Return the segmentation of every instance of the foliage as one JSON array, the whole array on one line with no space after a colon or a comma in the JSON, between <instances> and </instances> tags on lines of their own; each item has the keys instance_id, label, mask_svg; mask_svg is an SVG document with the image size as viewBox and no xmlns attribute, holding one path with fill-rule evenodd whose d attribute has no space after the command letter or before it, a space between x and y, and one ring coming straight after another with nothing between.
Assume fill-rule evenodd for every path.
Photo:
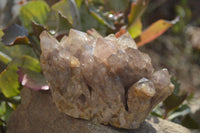
<instances>
[{"instance_id":1,"label":"foliage","mask_svg":"<svg viewBox=\"0 0 200 133\"><path fill-rule=\"evenodd\" d=\"M39 0L32 0L21 6L18 18L21 20L11 25L0 31L0 66L4 66L0 73L0 126L5 128L7 119L10 113L19 103L19 92L23 86L36 90L45 90L49 88L45 80L40 67L39 60L41 52L39 40L39 36L42 31L46 30L57 38L59 39L68 34L70 27L84 31L88 31L88 33L95 35L99 35L99 33L104 36L110 33L116 33L117 37L128 31L135 40L139 47L157 38L175 23L175 21L158 20L143 31L141 20L141 16L145 10L150 0L138 0L135 2L131 2L127 0L121 1L117 0L117 2L113 0L110 1L106 0L96 1L98 0L61 0L50 7L45 1ZM91 30L93 27L98 32L94 32L95 30Z\"/></svg>"},{"instance_id":2,"label":"foliage","mask_svg":"<svg viewBox=\"0 0 200 133\"><path fill-rule=\"evenodd\" d=\"M190 19L191 19L191 10L188 5L188 1L186 0L181 0L180 4L176 6L176 12L179 17L180 17L180 21L179 23L174 25L172 29L175 33L180 33L180 31L184 30L185 26L186 25L188 24Z\"/></svg>"},{"instance_id":3,"label":"foliage","mask_svg":"<svg viewBox=\"0 0 200 133\"><path fill-rule=\"evenodd\" d=\"M186 127L193 129L199 129L197 122L191 118L190 114L191 112L190 107L188 106L190 101L191 101L193 97L193 93L187 94L189 93L183 92L181 94L180 89L180 85L179 81L172 77L171 80L175 87L173 92L164 102L163 100L163 104L158 105L151 113L151 115L157 116L161 118L167 119L177 123L181 124ZM193 123L191 124L185 124L187 123Z\"/></svg>"}]
</instances>

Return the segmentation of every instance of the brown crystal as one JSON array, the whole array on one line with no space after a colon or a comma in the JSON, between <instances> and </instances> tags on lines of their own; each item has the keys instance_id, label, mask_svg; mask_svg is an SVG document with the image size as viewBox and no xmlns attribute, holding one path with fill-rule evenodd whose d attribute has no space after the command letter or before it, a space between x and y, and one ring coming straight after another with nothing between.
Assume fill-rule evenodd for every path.
<instances>
[{"instance_id":1,"label":"brown crystal","mask_svg":"<svg viewBox=\"0 0 200 133\"><path fill-rule=\"evenodd\" d=\"M146 54L139 51L134 41L128 33L125 34L118 38L113 35L112 34L104 38L103 37L93 38L85 33L71 29L68 37L65 37L59 42L45 31L40 35L42 52L41 59L41 65L45 76L50 86L54 102L59 110L72 117L95 121L100 123L107 124L120 128L133 129L138 127L144 120L152 109L161 101L163 100L172 93L173 87L170 81L170 77L167 70L165 69L155 72L151 63L150 57Z\"/></svg>"}]
</instances>

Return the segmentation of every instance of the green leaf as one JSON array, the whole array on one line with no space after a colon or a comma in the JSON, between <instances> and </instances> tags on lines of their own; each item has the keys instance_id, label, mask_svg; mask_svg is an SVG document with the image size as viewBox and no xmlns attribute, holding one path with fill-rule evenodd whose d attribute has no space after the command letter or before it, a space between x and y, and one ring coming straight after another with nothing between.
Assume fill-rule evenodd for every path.
<instances>
[{"instance_id":1,"label":"green leaf","mask_svg":"<svg viewBox=\"0 0 200 133\"><path fill-rule=\"evenodd\" d=\"M2 52L0 50L0 61L1 61L5 64L7 64L12 60L11 57L10 57Z\"/></svg>"},{"instance_id":2,"label":"green leaf","mask_svg":"<svg viewBox=\"0 0 200 133\"><path fill-rule=\"evenodd\" d=\"M164 108L168 111L170 111L177 108L179 106L180 106L187 97L187 94L179 95L181 96L177 95L175 95L174 93L168 97L163 103L164 104Z\"/></svg>"},{"instance_id":3,"label":"green leaf","mask_svg":"<svg viewBox=\"0 0 200 133\"><path fill-rule=\"evenodd\" d=\"M6 110L6 105L5 101L4 101L0 103L0 117L1 117L5 114Z\"/></svg>"},{"instance_id":4,"label":"green leaf","mask_svg":"<svg viewBox=\"0 0 200 133\"><path fill-rule=\"evenodd\" d=\"M0 73L4 71L7 67L7 65L1 61L0 62Z\"/></svg>"},{"instance_id":5,"label":"green leaf","mask_svg":"<svg viewBox=\"0 0 200 133\"><path fill-rule=\"evenodd\" d=\"M76 4L78 8L80 7L83 1L84 0L75 0Z\"/></svg>"},{"instance_id":6,"label":"green leaf","mask_svg":"<svg viewBox=\"0 0 200 133\"><path fill-rule=\"evenodd\" d=\"M135 38L141 34L142 32L142 26L141 19L139 19L131 26L130 26L128 31L133 38Z\"/></svg>"},{"instance_id":7,"label":"green leaf","mask_svg":"<svg viewBox=\"0 0 200 133\"><path fill-rule=\"evenodd\" d=\"M189 114L185 116L181 123L182 125L190 129L200 129L200 128L197 122L189 115Z\"/></svg>"},{"instance_id":8,"label":"green leaf","mask_svg":"<svg viewBox=\"0 0 200 133\"><path fill-rule=\"evenodd\" d=\"M187 105L182 105L182 106L169 114L168 120L172 120L178 117L187 115L188 114L191 112L190 107Z\"/></svg>"},{"instance_id":9,"label":"green leaf","mask_svg":"<svg viewBox=\"0 0 200 133\"><path fill-rule=\"evenodd\" d=\"M148 4L149 0L137 0L137 2L132 3L131 6L130 13L128 15L128 27L134 24L141 16L145 10Z\"/></svg>"},{"instance_id":10,"label":"green leaf","mask_svg":"<svg viewBox=\"0 0 200 133\"><path fill-rule=\"evenodd\" d=\"M5 119L5 121L8 121L12 112L13 112L13 109L8 105L10 104L6 103L6 111L4 115Z\"/></svg>"},{"instance_id":11,"label":"green leaf","mask_svg":"<svg viewBox=\"0 0 200 133\"><path fill-rule=\"evenodd\" d=\"M0 88L3 94L7 97L11 97L15 96L19 94L19 89L17 89L21 86L19 86L19 82L17 80L18 76L15 69L13 68L14 67L9 65L7 69L3 71L0 75Z\"/></svg>"},{"instance_id":12,"label":"green leaf","mask_svg":"<svg viewBox=\"0 0 200 133\"><path fill-rule=\"evenodd\" d=\"M73 20L73 25L76 29L80 29L81 28L80 15L76 4L75 0L68 0L70 8L71 13Z\"/></svg>"},{"instance_id":13,"label":"green leaf","mask_svg":"<svg viewBox=\"0 0 200 133\"><path fill-rule=\"evenodd\" d=\"M34 57L35 57L35 55L32 48L29 47L29 45L13 45L12 47L8 47L4 45L0 44L0 51L2 52L11 58L14 58L19 57L23 55L28 55Z\"/></svg>"},{"instance_id":14,"label":"green leaf","mask_svg":"<svg viewBox=\"0 0 200 133\"><path fill-rule=\"evenodd\" d=\"M4 122L8 121L8 120L10 116L13 111L13 109L9 106L8 102L6 102L4 101L0 103L0 119L4 121Z\"/></svg>"},{"instance_id":15,"label":"green leaf","mask_svg":"<svg viewBox=\"0 0 200 133\"><path fill-rule=\"evenodd\" d=\"M106 17L103 13L104 12L102 12L98 10L93 6L88 6L89 11L92 16L97 19L100 23L105 25L109 28L113 30L115 30L116 29L113 22Z\"/></svg>"},{"instance_id":16,"label":"green leaf","mask_svg":"<svg viewBox=\"0 0 200 133\"><path fill-rule=\"evenodd\" d=\"M69 33L70 28L72 28L72 25L71 24L65 16L60 13L59 14L59 22L57 26L57 32L58 34L62 34Z\"/></svg>"},{"instance_id":17,"label":"green leaf","mask_svg":"<svg viewBox=\"0 0 200 133\"><path fill-rule=\"evenodd\" d=\"M3 93L0 93L0 100L3 101L10 103L10 106L14 109L16 109L16 107L19 103L20 104L21 97L19 95L11 98L8 98L3 95Z\"/></svg>"},{"instance_id":18,"label":"green leaf","mask_svg":"<svg viewBox=\"0 0 200 133\"><path fill-rule=\"evenodd\" d=\"M33 21L32 22L32 27L34 35L39 39L39 35L40 35L42 31L47 30L47 28L43 25L37 23Z\"/></svg>"},{"instance_id":19,"label":"green leaf","mask_svg":"<svg viewBox=\"0 0 200 133\"><path fill-rule=\"evenodd\" d=\"M41 69L39 60L36 59L30 56L25 55L15 60L15 62L18 68L19 67L26 68L32 70L32 71L41 72Z\"/></svg>"},{"instance_id":20,"label":"green leaf","mask_svg":"<svg viewBox=\"0 0 200 133\"><path fill-rule=\"evenodd\" d=\"M51 20L55 20L53 19L59 20L59 15L58 13L62 14L62 16L63 16L67 19L69 23L73 25L73 27L77 28L75 29L80 29L81 25L80 27L80 16L78 10L78 9L75 2L73 1L75 0L64 0L60 1L53 5L52 8L51 14L54 14L54 16L52 16L49 20L49 21ZM57 24L55 24L60 22L56 22L57 23L54 23L54 25L58 25ZM53 24L53 23L51 24L52 26Z\"/></svg>"},{"instance_id":21,"label":"green leaf","mask_svg":"<svg viewBox=\"0 0 200 133\"><path fill-rule=\"evenodd\" d=\"M128 7L129 0L104 0L104 5L110 9L108 10L114 10L116 12L124 12Z\"/></svg>"},{"instance_id":22,"label":"green leaf","mask_svg":"<svg viewBox=\"0 0 200 133\"><path fill-rule=\"evenodd\" d=\"M4 34L2 30L0 28L0 41L1 39Z\"/></svg>"},{"instance_id":23,"label":"green leaf","mask_svg":"<svg viewBox=\"0 0 200 133\"><path fill-rule=\"evenodd\" d=\"M32 31L32 27L31 22L33 21L39 24L45 24L47 19L47 15L50 10L49 6L45 3L47 2L41 1L31 1L21 7L20 11L20 15L19 15L24 26L26 28L30 31Z\"/></svg>"},{"instance_id":24,"label":"green leaf","mask_svg":"<svg viewBox=\"0 0 200 133\"><path fill-rule=\"evenodd\" d=\"M186 99L188 95L187 93L180 95L179 94L180 88L180 84L178 80L177 80L173 77L172 76L171 81L174 85L175 87L173 92L172 95L168 96L167 98L163 103L164 107L166 111L167 112L168 112L177 108L182 104L185 99L186 101ZM179 109L179 110L183 111L181 110L185 109L185 106L183 106L180 108Z\"/></svg>"},{"instance_id":25,"label":"green leaf","mask_svg":"<svg viewBox=\"0 0 200 133\"><path fill-rule=\"evenodd\" d=\"M19 88L20 86L18 80L18 75L17 73L18 67L28 68L29 69L37 72L41 72L41 70L40 66L39 61L32 57L28 56L23 56L18 58L17 58L10 62L6 70L3 71L0 75L0 88L3 94L7 97L11 97L15 96L19 94Z\"/></svg>"},{"instance_id":26,"label":"green leaf","mask_svg":"<svg viewBox=\"0 0 200 133\"><path fill-rule=\"evenodd\" d=\"M29 70L30 69L19 68L18 72L17 72L19 75L19 80L23 86L28 87L26 88L30 88L36 91L41 90L49 90L49 87L45 79L44 75L41 74L35 71Z\"/></svg>"},{"instance_id":27,"label":"green leaf","mask_svg":"<svg viewBox=\"0 0 200 133\"><path fill-rule=\"evenodd\" d=\"M73 28L71 27L78 29L80 28L80 19L78 10L75 3L69 1L72 1L70 0L62 0L53 5L49 14L48 15L47 25L49 30L50 28L50 32L53 34L57 33L57 37L59 37L63 35L64 34L68 33L70 28ZM73 5L72 7L69 5Z\"/></svg>"},{"instance_id":28,"label":"green leaf","mask_svg":"<svg viewBox=\"0 0 200 133\"><path fill-rule=\"evenodd\" d=\"M180 82L176 79L173 77L171 79L172 84L174 84L174 89L173 94L178 95L180 91Z\"/></svg>"},{"instance_id":29,"label":"green leaf","mask_svg":"<svg viewBox=\"0 0 200 133\"><path fill-rule=\"evenodd\" d=\"M163 112L159 105L158 105L152 110L151 115L162 118L163 114Z\"/></svg>"},{"instance_id":30,"label":"green leaf","mask_svg":"<svg viewBox=\"0 0 200 133\"><path fill-rule=\"evenodd\" d=\"M93 28L97 30L101 35L105 35L107 31L108 28L104 25L103 25L97 20L92 16L91 15L87 10L86 5L84 4L82 4L79 10L80 14L80 16L82 27L82 31L86 31L91 29Z\"/></svg>"},{"instance_id":31,"label":"green leaf","mask_svg":"<svg viewBox=\"0 0 200 133\"><path fill-rule=\"evenodd\" d=\"M172 21L168 21L164 20L160 19L162 20L159 20L155 22L151 25L144 31L143 31L141 35L135 39L137 46L139 47L147 43L148 43L157 38L161 35L175 23L177 22L176 19Z\"/></svg>"},{"instance_id":32,"label":"green leaf","mask_svg":"<svg viewBox=\"0 0 200 133\"><path fill-rule=\"evenodd\" d=\"M11 46L17 44L29 44L29 40L27 36L28 34L27 30L23 27L16 24L14 24L8 27L4 30L4 36L2 38L2 42L6 45Z\"/></svg>"},{"instance_id":33,"label":"green leaf","mask_svg":"<svg viewBox=\"0 0 200 133\"><path fill-rule=\"evenodd\" d=\"M58 2L52 6L52 10L56 12L56 16L53 16L58 18L58 12L59 12L65 16L69 21L72 25L73 21L73 19L71 14L69 5L68 0L63 0Z\"/></svg>"}]
</instances>

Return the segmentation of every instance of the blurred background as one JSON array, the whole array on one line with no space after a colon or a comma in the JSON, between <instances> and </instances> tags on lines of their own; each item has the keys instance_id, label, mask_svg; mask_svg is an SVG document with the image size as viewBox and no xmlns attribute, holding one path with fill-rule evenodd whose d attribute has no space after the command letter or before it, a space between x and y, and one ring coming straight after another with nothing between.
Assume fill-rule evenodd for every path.
<instances>
[{"instance_id":1,"label":"blurred background","mask_svg":"<svg viewBox=\"0 0 200 133\"><path fill-rule=\"evenodd\" d=\"M174 83L176 91L173 96L153 110L151 115L155 115L159 117L173 121L193 130L195 132L199 132L200 122L200 48L200 0L149 0L148 4L145 9L141 17L142 29L143 30L147 29L150 25L158 20L163 19L170 22L178 17L179 21L171 26L169 29L156 39L138 48L143 52L148 53L152 60L152 63L156 69L167 68L172 76L172 82ZM138 1L136 0L99 0L101 1L93 0L89 0L86 2L83 0L72 1L77 5L77 9L79 12L79 21L76 25L74 19L72 25L85 32L94 28L95 28L97 32L104 36L109 34L118 32L126 23L126 17L127 13L130 13L131 8L130 4ZM0 28L5 33L5 29L15 23L19 25L23 25L25 28L30 27L25 26L25 20L22 15L23 11L20 11L20 8L28 3L28 0L0 0ZM4 131L6 127L6 122L9 118L10 113L13 111L20 102L19 92L14 95L6 96L2 90L1 96L0 116L1 119L0 124L2 129L0 130ZM37 54L27 48L27 46L21 46L7 47L1 38L0 49L1 55L7 56L12 59L22 51L26 54L37 59ZM107 20L102 17L106 13L111 16L114 15L117 19L113 21L113 25L107 24ZM0 57L0 72L3 72L9 65L8 61L7 63L3 62ZM46 4L50 7L52 7L61 0L45 0ZM93 8L99 12L92 16L91 13ZM60 29L56 37L60 36L64 33ZM31 30L28 29L29 34L28 36L32 35ZM18 90L23 87L18 85ZM72 13L76 10L70 9ZM115 28L111 29L114 24ZM124 21L121 23L122 17ZM175 101L175 105L171 104ZM80 23L82 27L80 28L79 23ZM28 8L35 8L31 6ZM101 12L103 15L99 15ZM51 23L49 27L53 25ZM0 82L0 84L4 81Z\"/></svg>"}]
</instances>

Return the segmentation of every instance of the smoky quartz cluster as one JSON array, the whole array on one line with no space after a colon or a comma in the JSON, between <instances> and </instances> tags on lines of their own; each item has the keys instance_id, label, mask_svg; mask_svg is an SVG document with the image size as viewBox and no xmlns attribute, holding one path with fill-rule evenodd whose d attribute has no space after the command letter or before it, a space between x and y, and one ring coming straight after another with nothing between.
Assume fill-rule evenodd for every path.
<instances>
[{"instance_id":1,"label":"smoky quartz cluster","mask_svg":"<svg viewBox=\"0 0 200 133\"><path fill-rule=\"evenodd\" d=\"M132 129L140 127L139 126L157 104L167 98L173 92L173 86L170 81L170 76L167 69L155 71L151 63L150 57L146 54L139 51L134 41L130 35L126 33L117 38L112 34L106 37L95 37L91 36L86 33L72 29L71 29L68 36L63 37L60 42L50 35L47 31L43 31L40 36L42 53L41 58L41 65L45 76L50 86L54 102L59 110L72 117L95 121L106 125L109 124L118 128Z\"/></svg>"}]
</instances>

